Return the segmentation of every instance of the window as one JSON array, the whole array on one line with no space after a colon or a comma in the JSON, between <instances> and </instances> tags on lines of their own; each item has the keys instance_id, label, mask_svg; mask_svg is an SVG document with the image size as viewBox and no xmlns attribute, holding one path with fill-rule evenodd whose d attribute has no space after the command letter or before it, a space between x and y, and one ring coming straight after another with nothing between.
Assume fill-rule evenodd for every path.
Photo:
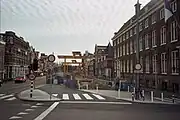
<instances>
[{"instance_id":1,"label":"window","mask_svg":"<svg viewBox=\"0 0 180 120\"><path fill-rule=\"evenodd\" d=\"M143 27L142 21L139 25L139 31L142 31Z\"/></svg>"},{"instance_id":2,"label":"window","mask_svg":"<svg viewBox=\"0 0 180 120\"><path fill-rule=\"evenodd\" d=\"M134 30L134 35L135 35L137 31L137 27L135 25Z\"/></svg>"},{"instance_id":3,"label":"window","mask_svg":"<svg viewBox=\"0 0 180 120\"><path fill-rule=\"evenodd\" d=\"M117 57L119 57L119 50L120 52L119 46L117 52Z\"/></svg>"},{"instance_id":4,"label":"window","mask_svg":"<svg viewBox=\"0 0 180 120\"><path fill-rule=\"evenodd\" d=\"M171 54L171 64L172 70L172 74L179 74L179 54L177 49L176 51L172 51Z\"/></svg>"},{"instance_id":5,"label":"window","mask_svg":"<svg viewBox=\"0 0 180 120\"><path fill-rule=\"evenodd\" d=\"M154 12L152 15L152 24L156 23L156 14Z\"/></svg>"},{"instance_id":6,"label":"window","mask_svg":"<svg viewBox=\"0 0 180 120\"><path fill-rule=\"evenodd\" d=\"M145 28L148 28L148 17L145 21Z\"/></svg>"},{"instance_id":7,"label":"window","mask_svg":"<svg viewBox=\"0 0 180 120\"><path fill-rule=\"evenodd\" d=\"M131 28L130 33L130 38L133 34L133 30Z\"/></svg>"},{"instance_id":8,"label":"window","mask_svg":"<svg viewBox=\"0 0 180 120\"><path fill-rule=\"evenodd\" d=\"M123 36L123 40L124 42L126 38L124 37L126 37L124 33Z\"/></svg>"},{"instance_id":9,"label":"window","mask_svg":"<svg viewBox=\"0 0 180 120\"><path fill-rule=\"evenodd\" d=\"M119 39L120 38L116 39L117 43L118 46L119 42Z\"/></svg>"},{"instance_id":10,"label":"window","mask_svg":"<svg viewBox=\"0 0 180 120\"><path fill-rule=\"evenodd\" d=\"M126 32L126 39L130 38L129 37L129 32Z\"/></svg>"},{"instance_id":11,"label":"window","mask_svg":"<svg viewBox=\"0 0 180 120\"><path fill-rule=\"evenodd\" d=\"M116 58L116 49L114 49L114 58Z\"/></svg>"},{"instance_id":12,"label":"window","mask_svg":"<svg viewBox=\"0 0 180 120\"><path fill-rule=\"evenodd\" d=\"M165 12L163 7L160 11L160 20L162 20L165 16Z\"/></svg>"},{"instance_id":13,"label":"window","mask_svg":"<svg viewBox=\"0 0 180 120\"><path fill-rule=\"evenodd\" d=\"M139 41L139 50L142 51L143 49L143 44L142 41L143 43L142 36L140 36Z\"/></svg>"},{"instance_id":14,"label":"window","mask_svg":"<svg viewBox=\"0 0 180 120\"><path fill-rule=\"evenodd\" d=\"M120 58L122 55L122 46L120 46Z\"/></svg>"},{"instance_id":15,"label":"window","mask_svg":"<svg viewBox=\"0 0 180 120\"><path fill-rule=\"evenodd\" d=\"M149 49L149 45L148 34L146 34L145 37L145 48L148 49Z\"/></svg>"},{"instance_id":16,"label":"window","mask_svg":"<svg viewBox=\"0 0 180 120\"><path fill-rule=\"evenodd\" d=\"M133 60L129 60L131 61L130 66L130 70L132 74L133 72Z\"/></svg>"},{"instance_id":17,"label":"window","mask_svg":"<svg viewBox=\"0 0 180 120\"><path fill-rule=\"evenodd\" d=\"M126 55L125 51L126 49L125 44L123 44L123 55Z\"/></svg>"},{"instance_id":18,"label":"window","mask_svg":"<svg viewBox=\"0 0 180 120\"><path fill-rule=\"evenodd\" d=\"M177 28L176 23L174 20L171 24L171 42L173 42L177 41L177 33L176 26Z\"/></svg>"},{"instance_id":19,"label":"window","mask_svg":"<svg viewBox=\"0 0 180 120\"><path fill-rule=\"evenodd\" d=\"M133 52L133 45L131 40L130 43L130 48L129 46L130 50L130 54L134 53Z\"/></svg>"},{"instance_id":20,"label":"window","mask_svg":"<svg viewBox=\"0 0 180 120\"><path fill-rule=\"evenodd\" d=\"M120 36L120 44L122 41L122 36Z\"/></svg>"},{"instance_id":21,"label":"window","mask_svg":"<svg viewBox=\"0 0 180 120\"><path fill-rule=\"evenodd\" d=\"M163 74L167 74L167 63L166 65L167 62L166 53L162 53L161 56L161 73Z\"/></svg>"},{"instance_id":22,"label":"window","mask_svg":"<svg viewBox=\"0 0 180 120\"><path fill-rule=\"evenodd\" d=\"M140 63L142 67L140 71L142 74L143 72L143 57L141 55L140 59Z\"/></svg>"},{"instance_id":23,"label":"window","mask_svg":"<svg viewBox=\"0 0 180 120\"><path fill-rule=\"evenodd\" d=\"M128 41L126 47L127 55L129 55L129 46Z\"/></svg>"},{"instance_id":24,"label":"window","mask_svg":"<svg viewBox=\"0 0 180 120\"><path fill-rule=\"evenodd\" d=\"M126 72L126 61L124 59L123 64L123 72Z\"/></svg>"},{"instance_id":25,"label":"window","mask_svg":"<svg viewBox=\"0 0 180 120\"><path fill-rule=\"evenodd\" d=\"M167 44L166 43L166 30L165 26L163 26L160 31L160 35L161 33L160 37L161 41L161 45Z\"/></svg>"},{"instance_id":26,"label":"window","mask_svg":"<svg viewBox=\"0 0 180 120\"><path fill-rule=\"evenodd\" d=\"M149 63L150 65L149 56L146 56L145 63L146 61L146 73L149 73L150 72L149 67L150 69Z\"/></svg>"},{"instance_id":27,"label":"window","mask_svg":"<svg viewBox=\"0 0 180 120\"><path fill-rule=\"evenodd\" d=\"M154 47L158 46L156 44L156 30L155 30L153 31L152 32L152 46Z\"/></svg>"},{"instance_id":28,"label":"window","mask_svg":"<svg viewBox=\"0 0 180 120\"><path fill-rule=\"evenodd\" d=\"M153 61L152 59L153 63L153 73L157 73L157 55L156 53L153 57Z\"/></svg>"},{"instance_id":29,"label":"window","mask_svg":"<svg viewBox=\"0 0 180 120\"><path fill-rule=\"evenodd\" d=\"M127 61L126 67L127 65L126 69L127 67L127 73L129 73L129 60L127 60Z\"/></svg>"},{"instance_id":30,"label":"window","mask_svg":"<svg viewBox=\"0 0 180 120\"><path fill-rule=\"evenodd\" d=\"M177 5L176 0L174 0L171 4L171 8L173 12L176 12L177 9Z\"/></svg>"},{"instance_id":31,"label":"window","mask_svg":"<svg viewBox=\"0 0 180 120\"><path fill-rule=\"evenodd\" d=\"M136 45L136 40L134 40L134 53L136 53L136 47L137 43Z\"/></svg>"}]
</instances>

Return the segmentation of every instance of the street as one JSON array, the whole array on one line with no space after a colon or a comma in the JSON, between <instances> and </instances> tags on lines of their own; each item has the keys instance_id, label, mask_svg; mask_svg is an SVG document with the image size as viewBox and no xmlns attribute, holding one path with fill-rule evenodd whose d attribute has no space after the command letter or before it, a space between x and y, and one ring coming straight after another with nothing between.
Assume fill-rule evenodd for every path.
<instances>
[{"instance_id":1,"label":"street","mask_svg":"<svg viewBox=\"0 0 180 120\"><path fill-rule=\"evenodd\" d=\"M9 82L3 85L0 89L0 106L1 120L15 119L16 120L60 120L58 119L67 120L107 120L111 119L113 120L117 119L128 120L136 119L141 120L179 120L180 114L180 105L151 104L133 103L101 95L90 93L68 88L62 85L49 85L45 84L45 77L37 78L35 84L36 88L45 91L50 94L50 93L59 98L63 101L55 102L32 102L22 101L16 98L16 94L22 91L30 88L30 81L26 81L25 83L16 84L13 82Z\"/></svg>"}]
</instances>

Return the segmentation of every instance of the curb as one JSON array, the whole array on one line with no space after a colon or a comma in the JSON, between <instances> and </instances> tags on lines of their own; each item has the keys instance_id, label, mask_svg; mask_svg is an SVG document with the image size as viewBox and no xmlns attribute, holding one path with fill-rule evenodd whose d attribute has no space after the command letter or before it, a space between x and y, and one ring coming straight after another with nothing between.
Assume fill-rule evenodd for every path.
<instances>
[{"instance_id":1,"label":"curb","mask_svg":"<svg viewBox=\"0 0 180 120\"><path fill-rule=\"evenodd\" d=\"M50 100L48 99L49 100L44 99L46 100L40 99L29 99L23 98L19 96L19 93L18 93L14 95L16 96L15 97L22 101L33 102L57 102L62 101L62 99L56 100Z\"/></svg>"},{"instance_id":2,"label":"curb","mask_svg":"<svg viewBox=\"0 0 180 120\"><path fill-rule=\"evenodd\" d=\"M109 96L97 93L95 93L100 95L101 95L112 98L119 100L126 101L124 102L129 102L139 104L155 104L168 105L180 105L175 103L171 103L163 102L165 103L161 102L146 102L136 101L128 100L120 98L114 97ZM94 92L87 91L79 90L80 91L88 93L94 93Z\"/></svg>"}]
</instances>

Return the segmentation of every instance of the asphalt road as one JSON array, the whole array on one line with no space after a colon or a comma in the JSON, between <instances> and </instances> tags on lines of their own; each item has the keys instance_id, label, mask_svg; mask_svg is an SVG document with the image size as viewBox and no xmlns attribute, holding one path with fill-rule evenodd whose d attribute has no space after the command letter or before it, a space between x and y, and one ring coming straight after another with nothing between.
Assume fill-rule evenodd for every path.
<instances>
[{"instance_id":1,"label":"asphalt road","mask_svg":"<svg viewBox=\"0 0 180 120\"><path fill-rule=\"evenodd\" d=\"M26 81L25 83L20 83L16 84L12 81L5 83L0 88L0 120L16 119L31 120L35 118L45 110L53 103L49 102L51 103L45 103L29 102L21 101L18 99L17 99L15 95L21 91L25 90L30 88L30 81ZM45 84L45 77L38 77L35 82L35 86L39 87Z\"/></svg>"},{"instance_id":2,"label":"asphalt road","mask_svg":"<svg viewBox=\"0 0 180 120\"><path fill-rule=\"evenodd\" d=\"M166 105L141 104L121 105L95 104L61 104L61 103L47 116L46 116L44 120L179 120L180 116L180 106Z\"/></svg>"}]
</instances>

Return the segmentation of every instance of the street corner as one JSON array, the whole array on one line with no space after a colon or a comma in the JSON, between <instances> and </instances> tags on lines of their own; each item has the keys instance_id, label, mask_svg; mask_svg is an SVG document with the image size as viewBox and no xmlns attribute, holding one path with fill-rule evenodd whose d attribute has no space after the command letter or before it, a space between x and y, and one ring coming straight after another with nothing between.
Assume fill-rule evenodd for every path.
<instances>
[{"instance_id":1,"label":"street corner","mask_svg":"<svg viewBox=\"0 0 180 120\"><path fill-rule=\"evenodd\" d=\"M29 89L22 91L19 93L18 93L15 95L19 100L33 102L56 102L61 101L61 99L51 95L46 92L39 89L35 89L32 91Z\"/></svg>"}]
</instances>

